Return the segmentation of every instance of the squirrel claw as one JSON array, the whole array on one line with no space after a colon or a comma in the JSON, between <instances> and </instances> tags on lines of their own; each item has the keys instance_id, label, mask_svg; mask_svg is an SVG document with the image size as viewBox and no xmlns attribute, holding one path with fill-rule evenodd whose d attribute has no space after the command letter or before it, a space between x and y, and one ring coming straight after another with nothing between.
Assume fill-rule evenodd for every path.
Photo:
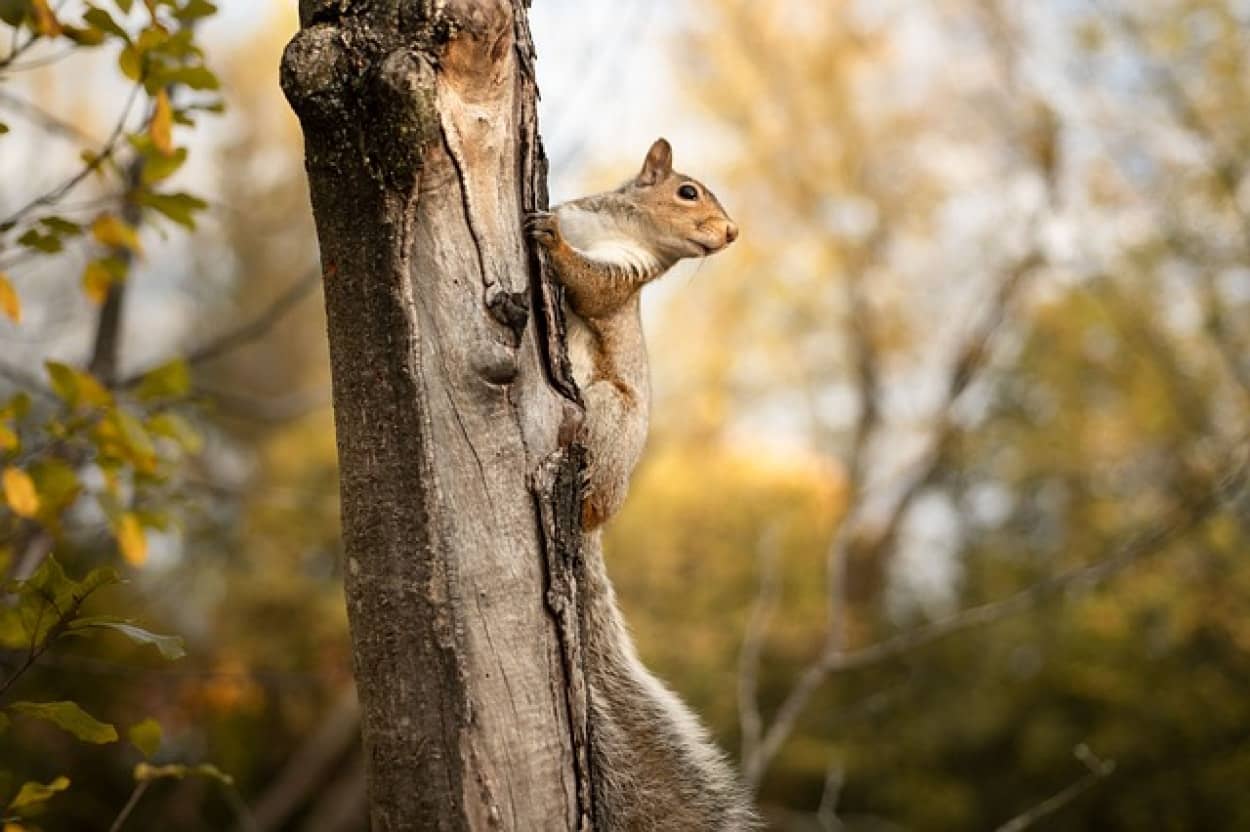
<instances>
[{"instance_id":1,"label":"squirrel claw","mask_svg":"<svg viewBox=\"0 0 1250 832\"><path fill-rule=\"evenodd\" d=\"M554 213L545 211L536 211L527 213L525 224L525 230L535 241L547 247L553 247L560 237L559 221Z\"/></svg>"}]
</instances>

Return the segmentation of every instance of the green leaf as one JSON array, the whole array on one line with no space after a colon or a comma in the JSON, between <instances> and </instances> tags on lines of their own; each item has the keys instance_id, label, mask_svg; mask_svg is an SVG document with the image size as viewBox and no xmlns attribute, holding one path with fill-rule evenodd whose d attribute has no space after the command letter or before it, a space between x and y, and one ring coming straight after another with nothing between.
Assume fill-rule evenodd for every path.
<instances>
[{"instance_id":1,"label":"green leaf","mask_svg":"<svg viewBox=\"0 0 1250 832\"><path fill-rule=\"evenodd\" d=\"M68 25L62 25L62 31L64 36L80 46L88 48L102 44L106 38L106 32L94 26L80 27Z\"/></svg>"},{"instance_id":2,"label":"green leaf","mask_svg":"<svg viewBox=\"0 0 1250 832\"><path fill-rule=\"evenodd\" d=\"M23 617L21 609L7 606L0 606L0 646L10 649L29 649L30 640Z\"/></svg>"},{"instance_id":3,"label":"green leaf","mask_svg":"<svg viewBox=\"0 0 1250 832\"><path fill-rule=\"evenodd\" d=\"M115 569L103 568L94 570L81 581L74 581L67 576L56 559L49 554L43 561L33 575L25 581L11 582L10 591L20 595L17 610L21 620L26 644L41 643L55 624L89 596L103 587L121 582Z\"/></svg>"},{"instance_id":4,"label":"green leaf","mask_svg":"<svg viewBox=\"0 0 1250 832\"><path fill-rule=\"evenodd\" d=\"M112 395L90 374L76 369L60 362L48 361L45 365L53 391L63 400L72 407L104 407L110 405L113 400Z\"/></svg>"},{"instance_id":5,"label":"green leaf","mask_svg":"<svg viewBox=\"0 0 1250 832\"><path fill-rule=\"evenodd\" d=\"M120 441L125 451L125 456L133 466L143 472L151 472L156 462L156 449L142 423L133 414L119 408L112 412L110 422L116 429Z\"/></svg>"},{"instance_id":6,"label":"green leaf","mask_svg":"<svg viewBox=\"0 0 1250 832\"><path fill-rule=\"evenodd\" d=\"M7 707L10 711L49 722L72 734L83 741L98 744L116 742L119 736L113 726L96 720L75 703L71 701L58 702L17 702Z\"/></svg>"},{"instance_id":7,"label":"green leaf","mask_svg":"<svg viewBox=\"0 0 1250 832\"><path fill-rule=\"evenodd\" d=\"M231 776L220 771L217 767L210 764L203 764L192 766L180 764L175 764L156 766L142 762L136 765L134 772L135 781L147 781L170 778L175 779L182 779L188 776L202 776L216 780L230 787L234 782Z\"/></svg>"},{"instance_id":8,"label":"green leaf","mask_svg":"<svg viewBox=\"0 0 1250 832\"><path fill-rule=\"evenodd\" d=\"M134 513L144 528L151 528L163 531L168 531L171 525L169 513L156 509L149 508L136 510Z\"/></svg>"},{"instance_id":9,"label":"green leaf","mask_svg":"<svg viewBox=\"0 0 1250 832\"><path fill-rule=\"evenodd\" d=\"M185 193L160 194L149 192L140 192L134 196L135 201L160 213L174 222L191 229L195 228L195 213L208 207L206 202L192 195ZM184 151L180 148L179 153Z\"/></svg>"},{"instance_id":10,"label":"green leaf","mask_svg":"<svg viewBox=\"0 0 1250 832\"><path fill-rule=\"evenodd\" d=\"M216 90L220 88L220 82L214 73L206 67L202 66L163 68L153 74L153 82L162 86L181 85L197 91L208 90Z\"/></svg>"},{"instance_id":11,"label":"green leaf","mask_svg":"<svg viewBox=\"0 0 1250 832\"><path fill-rule=\"evenodd\" d=\"M133 4L133 0L114 0L115 5L124 13L129 13Z\"/></svg>"},{"instance_id":12,"label":"green leaf","mask_svg":"<svg viewBox=\"0 0 1250 832\"><path fill-rule=\"evenodd\" d=\"M187 420L178 414L170 412L166 412L155 415L147 421L147 427L150 433L175 441L187 452L191 454L198 454L203 446L203 439L199 433Z\"/></svg>"},{"instance_id":13,"label":"green leaf","mask_svg":"<svg viewBox=\"0 0 1250 832\"><path fill-rule=\"evenodd\" d=\"M17 242L24 247L49 254L59 253L65 247L59 235L42 233L32 227L18 237Z\"/></svg>"},{"instance_id":14,"label":"green leaf","mask_svg":"<svg viewBox=\"0 0 1250 832\"><path fill-rule=\"evenodd\" d=\"M154 152L145 157L141 173L141 182L145 185L150 185L168 178L178 171L184 164L188 156L186 147L176 149L168 155Z\"/></svg>"},{"instance_id":15,"label":"green leaf","mask_svg":"<svg viewBox=\"0 0 1250 832\"><path fill-rule=\"evenodd\" d=\"M35 483L41 504L45 510L59 512L73 503L81 491L81 486L75 469L65 462L54 459L45 459L32 464L28 470Z\"/></svg>"},{"instance_id":16,"label":"green leaf","mask_svg":"<svg viewBox=\"0 0 1250 832\"><path fill-rule=\"evenodd\" d=\"M55 215L40 218L40 223L46 227L50 232L58 234L62 236L72 236L82 233L82 225Z\"/></svg>"},{"instance_id":17,"label":"green leaf","mask_svg":"<svg viewBox=\"0 0 1250 832\"><path fill-rule=\"evenodd\" d=\"M30 395L24 392L19 392L9 399L0 409L0 418L11 418L17 420L24 419L29 412L32 402Z\"/></svg>"},{"instance_id":18,"label":"green leaf","mask_svg":"<svg viewBox=\"0 0 1250 832\"><path fill-rule=\"evenodd\" d=\"M49 602L58 605L73 596L75 582L70 580L54 556L45 557L33 574L26 580L18 583L18 589L23 592L32 592Z\"/></svg>"},{"instance_id":19,"label":"green leaf","mask_svg":"<svg viewBox=\"0 0 1250 832\"><path fill-rule=\"evenodd\" d=\"M126 620L107 616L96 616L75 620L70 628L73 632L88 629L110 629L121 633L137 643L153 645L161 654L166 660L175 660L186 656L181 637L155 634L141 628Z\"/></svg>"},{"instance_id":20,"label":"green leaf","mask_svg":"<svg viewBox=\"0 0 1250 832\"><path fill-rule=\"evenodd\" d=\"M162 741L163 733L161 726L155 719L149 718L133 725L128 729L127 734L129 741L139 749L146 758L150 758L158 751Z\"/></svg>"},{"instance_id":21,"label":"green leaf","mask_svg":"<svg viewBox=\"0 0 1250 832\"><path fill-rule=\"evenodd\" d=\"M153 369L144 374L136 391L137 398L144 401L181 398L187 395L190 389L190 369L183 359L174 359Z\"/></svg>"},{"instance_id":22,"label":"green leaf","mask_svg":"<svg viewBox=\"0 0 1250 832\"><path fill-rule=\"evenodd\" d=\"M143 62L139 53L133 44L129 44L120 52L118 61L119 67L124 76L132 81L138 81L143 75Z\"/></svg>"},{"instance_id":23,"label":"green leaf","mask_svg":"<svg viewBox=\"0 0 1250 832\"><path fill-rule=\"evenodd\" d=\"M70 781L67 777L61 776L54 779L51 783L41 784L37 782L28 782L24 783L17 795L8 805L8 810L16 811L45 802L58 793L66 790L70 786Z\"/></svg>"},{"instance_id":24,"label":"green leaf","mask_svg":"<svg viewBox=\"0 0 1250 832\"><path fill-rule=\"evenodd\" d=\"M119 25L108 12L97 7L91 7L83 16L84 21L96 28L113 35L129 44L130 38L126 30Z\"/></svg>"},{"instance_id":25,"label":"green leaf","mask_svg":"<svg viewBox=\"0 0 1250 832\"><path fill-rule=\"evenodd\" d=\"M170 39L170 33L161 26L154 23L141 30L135 44L141 54L159 50Z\"/></svg>"},{"instance_id":26,"label":"green leaf","mask_svg":"<svg viewBox=\"0 0 1250 832\"><path fill-rule=\"evenodd\" d=\"M28 6L27 0L0 0L0 20L10 25L15 27L21 24L25 16Z\"/></svg>"},{"instance_id":27,"label":"green leaf","mask_svg":"<svg viewBox=\"0 0 1250 832\"><path fill-rule=\"evenodd\" d=\"M212 3L207 0L188 0L185 6L181 9L174 13L174 17L180 21L186 23L213 15L218 11L217 7Z\"/></svg>"}]
</instances>

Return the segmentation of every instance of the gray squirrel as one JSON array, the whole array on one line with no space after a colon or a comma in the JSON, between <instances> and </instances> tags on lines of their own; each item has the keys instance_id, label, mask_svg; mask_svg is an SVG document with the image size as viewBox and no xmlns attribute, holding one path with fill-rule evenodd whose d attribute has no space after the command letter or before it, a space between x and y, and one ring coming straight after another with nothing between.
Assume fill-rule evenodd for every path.
<instances>
[{"instance_id":1,"label":"gray squirrel","mask_svg":"<svg viewBox=\"0 0 1250 832\"><path fill-rule=\"evenodd\" d=\"M601 832L736 832L760 828L758 818L733 769L689 708L641 663L620 612L602 555L602 526L621 508L647 436L650 401L649 368L640 315L641 287L666 273L679 259L708 256L735 241L739 231L710 190L700 182L673 170L671 146L662 137L651 146L639 174L617 189L570 201L528 217L527 231L547 252L566 294L569 351L575 377L587 407L578 438L589 454L582 514L586 567L584 648L593 732L592 763L596 776L596 822Z\"/></svg>"}]
</instances>

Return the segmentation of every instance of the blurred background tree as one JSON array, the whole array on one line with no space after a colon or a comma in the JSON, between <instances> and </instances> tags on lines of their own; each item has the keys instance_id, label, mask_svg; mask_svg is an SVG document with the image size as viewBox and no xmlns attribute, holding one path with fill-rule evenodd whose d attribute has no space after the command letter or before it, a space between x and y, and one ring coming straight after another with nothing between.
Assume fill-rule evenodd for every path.
<instances>
[{"instance_id":1,"label":"blurred background tree","mask_svg":"<svg viewBox=\"0 0 1250 832\"><path fill-rule=\"evenodd\" d=\"M608 542L609 563L645 659L690 702L743 765L773 829L1239 829L1249 825L1250 564L1241 470L1250 402L1250 192L1246 188L1248 7L1234 0L836 1L704 0L630 5L552 0L533 11L556 198L612 184L656 134L674 139L677 166L709 182L745 232L733 249L657 285L646 307L657 391L650 448ZM276 86L277 55L294 27L294 10L223 1L116 2L83 4L0 1L0 217L20 216L0 231L1 462L6 472L0 531L10 577L26 578L53 561L75 579L112 567L129 582L91 594L85 614L114 615L186 640L181 660L118 636L59 641L0 695L0 703L72 701L123 739L94 746L24 712L0 721L0 800L25 828L107 828L135 791L134 764L215 764L235 785L200 776L154 780L126 820L126 828L361 829L363 797L337 560L337 488L316 262L296 127ZM17 583L2 615L5 678L21 668L30 646ZM110 298L121 298L110 361L97 357ZM92 171L61 197L24 208L87 168Z\"/></svg>"}]
</instances>

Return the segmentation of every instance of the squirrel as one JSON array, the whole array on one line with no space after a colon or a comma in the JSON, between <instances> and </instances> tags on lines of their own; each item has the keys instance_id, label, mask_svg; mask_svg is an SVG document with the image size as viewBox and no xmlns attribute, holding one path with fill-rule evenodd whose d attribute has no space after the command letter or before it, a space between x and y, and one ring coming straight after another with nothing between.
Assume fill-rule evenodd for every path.
<instances>
[{"instance_id":1,"label":"squirrel","mask_svg":"<svg viewBox=\"0 0 1250 832\"><path fill-rule=\"evenodd\" d=\"M569 349L574 378L583 394L586 411L577 439L588 451L582 518L586 572L584 650L590 701L596 829L613 832L735 832L759 828L758 818L735 773L690 709L641 663L624 622L602 559L602 527L624 503L632 472L640 458L648 431L650 399L649 368L640 317L640 290L684 258L706 257L735 241L739 230L707 186L673 169L671 146L663 137L653 143L638 174L616 189L559 204L552 211L531 213L526 223L530 236L546 250L558 281L564 286Z\"/></svg>"}]
</instances>

